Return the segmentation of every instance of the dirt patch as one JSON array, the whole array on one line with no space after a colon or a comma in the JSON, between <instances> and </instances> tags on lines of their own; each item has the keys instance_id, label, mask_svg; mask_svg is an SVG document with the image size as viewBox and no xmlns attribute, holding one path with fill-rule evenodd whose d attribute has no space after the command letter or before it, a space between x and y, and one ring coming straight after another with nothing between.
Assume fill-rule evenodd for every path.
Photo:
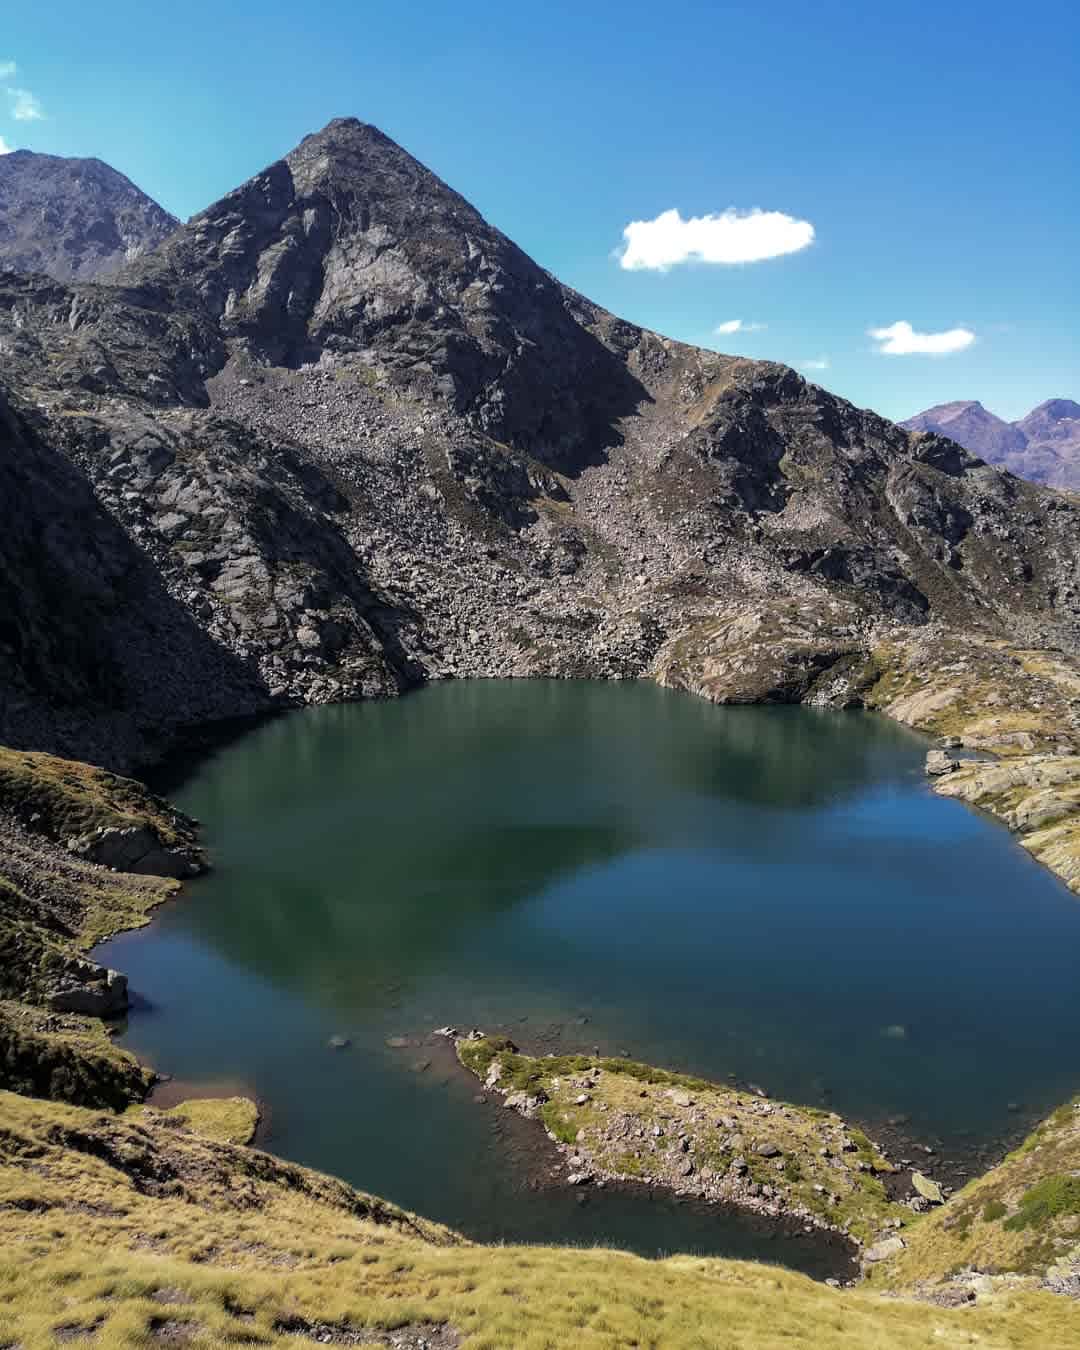
<instances>
[{"instance_id":1,"label":"dirt patch","mask_svg":"<svg viewBox=\"0 0 1080 1350\"><path fill-rule=\"evenodd\" d=\"M153 1301L163 1304L189 1304L194 1301L187 1292L177 1287L171 1286L165 1286L157 1289L150 1296Z\"/></svg>"},{"instance_id":2,"label":"dirt patch","mask_svg":"<svg viewBox=\"0 0 1080 1350\"><path fill-rule=\"evenodd\" d=\"M381 1345L403 1350L457 1350L461 1343L459 1332L447 1324L412 1323L387 1331L341 1324L310 1322L302 1318L292 1318L275 1324L275 1330L279 1333L303 1338L322 1344L351 1345Z\"/></svg>"},{"instance_id":3,"label":"dirt patch","mask_svg":"<svg viewBox=\"0 0 1080 1350\"><path fill-rule=\"evenodd\" d=\"M99 1318L92 1323L84 1325L72 1323L62 1325L54 1328L52 1333L55 1341L63 1344L91 1339L96 1336L105 1319Z\"/></svg>"},{"instance_id":4,"label":"dirt patch","mask_svg":"<svg viewBox=\"0 0 1080 1350\"><path fill-rule=\"evenodd\" d=\"M150 1319L148 1326L149 1333L156 1341L177 1344L189 1341L203 1328L200 1323L174 1318L163 1318L155 1317Z\"/></svg>"},{"instance_id":5,"label":"dirt patch","mask_svg":"<svg viewBox=\"0 0 1080 1350\"><path fill-rule=\"evenodd\" d=\"M192 1080L169 1078L155 1083L146 1104L160 1110L167 1110L185 1101L242 1097L255 1100L256 1095L249 1084L233 1079L209 1080Z\"/></svg>"}]
</instances>

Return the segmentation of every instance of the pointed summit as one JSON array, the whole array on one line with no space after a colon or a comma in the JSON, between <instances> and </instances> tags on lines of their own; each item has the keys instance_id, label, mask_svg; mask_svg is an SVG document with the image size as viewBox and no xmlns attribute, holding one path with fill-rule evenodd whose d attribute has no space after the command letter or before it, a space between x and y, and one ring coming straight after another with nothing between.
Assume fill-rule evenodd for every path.
<instances>
[{"instance_id":1,"label":"pointed summit","mask_svg":"<svg viewBox=\"0 0 1080 1350\"><path fill-rule=\"evenodd\" d=\"M1049 428L1052 424L1064 421L1074 422L1080 419L1080 404L1068 398L1052 398L1041 403L1017 424L1026 431Z\"/></svg>"},{"instance_id":2,"label":"pointed summit","mask_svg":"<svg viewBox=\"0 0 1080 1350\"><path fill-rule=\"evenodd\" d=\"M571 468L590 459L615 418L630 413L645 396L622 359L570 313L571 303L600 323L611 319L601 311L583 306L444 182L376 128L354 119L336 119L233 192L191 219L160 255L132 273L132 280L160 280L171 272L173 288L188 290L232 343L258 362L295 367L349 359L415 396L439 398L499 440L513 441L553 466ZM642 331L621 325L632 346Z\"/></svg>"}]
</instances>

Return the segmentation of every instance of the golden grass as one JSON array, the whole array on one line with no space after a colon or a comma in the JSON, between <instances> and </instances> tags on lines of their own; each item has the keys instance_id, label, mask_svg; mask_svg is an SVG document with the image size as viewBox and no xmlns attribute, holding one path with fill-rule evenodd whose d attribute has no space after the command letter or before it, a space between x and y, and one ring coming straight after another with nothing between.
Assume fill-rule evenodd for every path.
<instances>
[{"instance_id":1,"label":"golden grass","mask_svg":"<svg viewBox=\"0 0 1080 1350\"><path fill-rule=\"evenodd\" d=\"M613 1350L617 1347L685 1347L692 1350L788 1350L792 1347L880 1350L978 1346L982 1350L1037 1350L1070 1344L1080 1325L1076 1304L1044 1294L1007 1294L975 1310L954 1311L859 1291L835 1291L801 1276L761 1265L688 1257L652 1262L612 1250L477 1246L318 1175L245 1149L210 1141L163 1120L133 1122L0 1093L0 1346L52 1350L58 1329L92 1329L95 1350L158 1345L180 1324L193 1347L298 1344L280 1328L292 1318L374 1330L429 1323L454 1326L468 1350Z\"/></svg>"},{"instance_id":2,"label":"golden grass","mask_svg":"<svg viewBox=\"0 0 1080 1350\"><path fill-rule=\"evenodd\" d=\"M951 1274L971 1269L994 1274L1013 1273L1038 1279L1055 1266L1080 1268L1080 1210L1066 1206L1063 1211L1026 1224L1018 1221L1023 1201L1036 1185L1051 1186L1071 1177L1080 1178L1080 1096L1051 1114L1002 1164L965 1186L942 1208L929 1213L908 1235L906 1249L869 1273L870 1282L898 1289L937 1283ZM1077 1305L1077 1337L1080 1344L1080 1309Z\"/></svg>"},{"instance_id":3,"label":"golden grass","mask_svg":"<svg viewBox=\"0 0 1080 1350\"><path fill-rule=\"evenodd\" d=\"M207 1138L221 1142L242 1145L250 1144L254 1138L259 1121L259 1111L256 1103L248 1098L238 1096L229 1098L199 1098L183 1101L156 1114L175 1122ZM156 1109L150 1105L135 1105L126 1114L132 1118L147 1117L153 1118Z\"/></svg>"}]
</instances>

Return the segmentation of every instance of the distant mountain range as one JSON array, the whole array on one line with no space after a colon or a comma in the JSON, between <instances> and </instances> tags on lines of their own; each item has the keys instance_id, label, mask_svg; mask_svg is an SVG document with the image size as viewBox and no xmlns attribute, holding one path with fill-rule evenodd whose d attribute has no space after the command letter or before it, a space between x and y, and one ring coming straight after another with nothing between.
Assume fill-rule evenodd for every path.
<instances>
[{"instance_id":1,"label":"distant mountain range","mask_svg":"<svg viewBox=\"0 0 1080 1350\"><path fill-rule=\"evenodd\" d=\"M1011 423L1000 419L975 400L953 402L937 405L901 423L908 430L933 432L948 437L992 464L1006 468L1018 476L1054 487L1080 490L1080 403L1063 397L1044 401L1022 419Z\"/></svg>"},{"instance_id":2,"label":"distant mountain range","mask_svg":"<svg viewBox=\"0 0 1080 1350\"><path fill-rule=\"evenodd\" d=\"M93 280L111 274L161 243L180 223L124 176L98 159L66 158L20 150L0 157L0 267L20 272L43 272L63 282Z\"/></svg>"}]
</instances>

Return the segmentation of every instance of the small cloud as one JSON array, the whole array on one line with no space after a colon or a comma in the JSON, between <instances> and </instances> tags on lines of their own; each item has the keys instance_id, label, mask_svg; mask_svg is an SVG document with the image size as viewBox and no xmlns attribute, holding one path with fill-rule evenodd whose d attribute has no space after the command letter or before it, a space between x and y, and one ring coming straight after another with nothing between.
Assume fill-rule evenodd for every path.
<instances>
[{"instance_id":1,"label":"small cloud","mask_svg":"<svg viewBox=\"0 0 1080 1350\"><path fill-rule=\"evenodd\" d=\"M909 322L899 321L888 327L868 330L869 334L879 345L876 350L881 354L896 355L920 354L935 355L948 354L964 350L977 340L973 331L961 327L937 333L922 333L915 331Z\"/></svg>"},{"instance_id":2,"label":"small cloud","mask_svg":"<svg viewBox=\"0 0 1080 1350\"><path fill-rule=\"evenodd\" d=\"M805 360L799 363L799 368L803 370L812 371L824 371L830 368L830 363L828 357L822 357L815 359Z\"/></svg>"},{"instance_id":3,"label":"small cloud","mask_svg":"<svg viewBox=\"0 0 1080 1350\"><path fill-rule=\"evenodd\" d=\"M0 61L0 80L5 80L13 78L17 73L17 64L13 61Z\"/></svg>"},{"instance_id":4,"label":"small cloud","mask_svg":"<svg viewBox=\"0 0 1080 1350\"><path fill-rule=\"evenodd\" d=\"M13 147L9 146L3 137L0 135L0 156L12 153Z\"/></svg>"},{"instance_id":5,"label":"small cloud","mask_svg":"<svg viewBox=\"0 0 1080 1350\"><path fill-rule=\"evenodd\" d=\"M625 245L619 257L621 268L628 270L666 270L678 264L694 261L727 265L760 261L799 251L812 243L815 236L814 225L777 211L764 211L758 208L743 212L730 208L722 213L684 219L676 208L666 211L650 221L632 221L623 231Z\"/></svg>"},{"instance_id":6,"label":"small cloud","mask_svg":"<svg viewBox=\"0 0 1080 1350\"><path fill-rule=\"evenodd\" d=\"M44 113L39 101L31 92L25 89L9 88L7 92L11 107L11 114L16 121L44 120Z\"/></svg>"},{"instance_id":7,"label":"small cloud","mask_svg":"<svg viewBox=\"0 0 1080 1350\"><path fill-rule=\"evenodd\" d=\"M764 323L752 322L747 323L740 319L734 319L717 324L713 331L715 335L720 336L733 334L741 332L749 332L762 331L768 326Z\"/></svg>"}]
</instances>

